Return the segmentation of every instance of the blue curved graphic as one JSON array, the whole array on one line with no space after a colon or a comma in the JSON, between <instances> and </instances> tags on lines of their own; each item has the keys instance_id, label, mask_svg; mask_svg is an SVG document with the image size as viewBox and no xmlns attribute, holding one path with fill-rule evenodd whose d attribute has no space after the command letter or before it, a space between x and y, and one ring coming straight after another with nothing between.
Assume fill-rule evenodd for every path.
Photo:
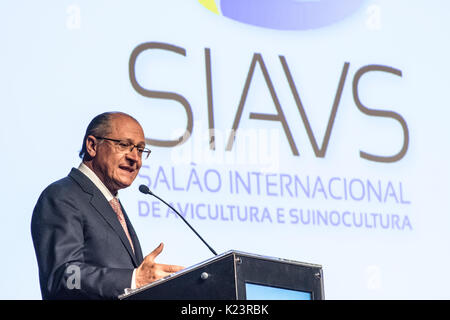
<instances>
[{"instance_id":1,"label":"blue curved graphic","mask_svg":"<svg viewBox=\"0 0 450 320\"><path fill-rule=\"evenodd\" d=\"M337 22L347 17L359 9L365 0L219 0L208 0L209 3L220 9L222 15L237 21L252 25L268 28L282 30L302 30L320 28ZM204 6L206 1L201 1Z\"/></svg>"}]
</instances>

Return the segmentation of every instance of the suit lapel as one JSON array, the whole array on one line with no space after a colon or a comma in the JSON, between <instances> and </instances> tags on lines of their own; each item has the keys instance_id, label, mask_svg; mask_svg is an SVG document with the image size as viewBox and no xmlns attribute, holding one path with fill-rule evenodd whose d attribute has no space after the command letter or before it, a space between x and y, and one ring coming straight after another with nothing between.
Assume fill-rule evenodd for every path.
<instances>
[{"instance_id":1,"label":"suit lapel","mask_svg":"<svg viewBox=\"0 0 450 320\"><path fill-rule=\"evenodd\" d=\"M126 248L136 268L139 264L129 242L124 230L121 225L116 214L109 203L104 196L91 180L83 174L83 173L76 169L72 169L69 175L79 184L84 191L92 195L91 201L90 203L95 209L104 219L118 236L123 244ZM133 246L137 242L139 242L134 240L137 239L136 235L133 229ZM126 217L128 227L132 225ZM138 247L135 247L136 252L137 251ZM140 245L139 250L140 252Z\"/></svg>"},{"instance_id":2,"label":"suit lapel","mask_svg":"<svg viewBox=\"0 0 450 320\"><path fill-rule=\"evenodd\" d=\"M100 196L94 195L91 200L91 204L97 211L108 223L117 234L133 260L133 262L137 267L137 261L125 232L120 223L116 214L108 202L101 193Z\"/></svg>"}]
</instances>

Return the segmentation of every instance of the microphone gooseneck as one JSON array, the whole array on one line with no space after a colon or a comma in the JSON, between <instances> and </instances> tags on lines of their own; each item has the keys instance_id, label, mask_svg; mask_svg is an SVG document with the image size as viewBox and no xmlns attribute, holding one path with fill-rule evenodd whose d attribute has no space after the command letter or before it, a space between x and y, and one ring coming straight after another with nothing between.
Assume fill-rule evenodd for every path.
<instances>
[{"instance_id":1,"label":"microphone gooseneck","mask_svg":"<svg viewBox=\"0 0 450 320\"><path fill-rule=\"evenodd\" d=\"M148 187L148 186L141 184L139 187L139 191L142 193L154 196L155 197L159 200L165 204L177 214L189 227L198 237L208 248L214 255L217 255L216 251L201 237L198 233L186 220L179 212L168 203L158 196L151 191Z\"/></svg>"}]
</instances>

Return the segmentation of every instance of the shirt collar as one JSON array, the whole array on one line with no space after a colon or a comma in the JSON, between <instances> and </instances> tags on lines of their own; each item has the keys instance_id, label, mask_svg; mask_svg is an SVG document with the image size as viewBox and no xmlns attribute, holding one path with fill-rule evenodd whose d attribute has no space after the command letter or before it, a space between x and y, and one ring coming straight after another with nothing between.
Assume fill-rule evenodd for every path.
<instances>
[{"instance_id":1,"label":"shirt collar","mask_svg":"<svg viewBox=\"0 0 450 320\"><path fill-rule=\"evenodd\" d=\"M81 163L78 168L78 170L79 170L89 178L101 192L105 197L108 202L112 200L114 197L118 199L118 192L115 197L109 190L95 173L87 166L82 162Z\"/></svg>"}]
</instances>

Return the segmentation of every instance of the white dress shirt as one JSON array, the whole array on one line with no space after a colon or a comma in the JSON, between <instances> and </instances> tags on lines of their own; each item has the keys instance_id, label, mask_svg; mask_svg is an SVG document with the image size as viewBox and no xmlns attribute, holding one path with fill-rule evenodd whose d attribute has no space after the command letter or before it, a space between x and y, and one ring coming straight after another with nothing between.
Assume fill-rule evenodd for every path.
<instances>
[{"instance_id":1,"label":"white dress shirt","mask_svg":"<svg viewBox=\"0 0 450 320\"><path fill-rule=\"evenodd\" d=\"M81 163L78 168L78 169L90 179L101 192L105 197L108 202L110 202L114 197L118 199L118 194L114 196L109 190L95 173L87 166L82 162ZM136 269L134 269L132 276L131 285L131 289L135 289L136 288L135 277Z\"/></svg>"}]
</instances>

